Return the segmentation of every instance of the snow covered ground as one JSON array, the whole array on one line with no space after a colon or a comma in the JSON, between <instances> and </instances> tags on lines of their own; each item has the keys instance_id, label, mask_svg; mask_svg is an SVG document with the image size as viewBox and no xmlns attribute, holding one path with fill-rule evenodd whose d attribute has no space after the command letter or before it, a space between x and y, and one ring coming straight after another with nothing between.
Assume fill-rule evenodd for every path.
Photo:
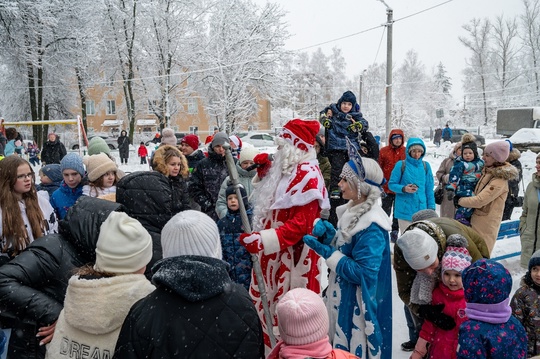
<instances>
[{"instance_id":1,"label":"snow covered ground","mask_svg":"<svg viewBox=\"0 0 540 359\"><path fill-rule=\"evenodd\" d=\"M402 352L399 345L403 342L408 341L408 331L403 310L403 303L400 299L397 293L396 282L394 272L392 272L393 296L393 353L392 358L399 359L409 359L410 352ZM424 160L430 163L433 173L435 173L443 159L447 157L454 145L446 141L439 147L434 146L429 140L425 140L427 151ZM524 187L520 184L520 195L522 195L523 190L531 180L532 175L535 171L535 167L536 153L528 151L522 153L521 162L523 167ZM520 266L519 261L519 257L516 256L500 261L510 272L513 278L513 291L517 290L521 277L526 273ZM493 252L493 256L498 256L519 251L520 247L519 237L515 237L497 241ZM149 169L148 165L139 165L140 161L134 149L132 148L128 164L118 166L127 173ZM519 219L521 212L521 208L515 208L511 219ZM111 154L116 158L116 162L120 163L118 151L112 151ZM260 148L269 152L275 152L275 148ZM490 143L497 140L487 139L485 143ZM40 166L34 168L37 172Z\"/></svg>"}]
</instances>

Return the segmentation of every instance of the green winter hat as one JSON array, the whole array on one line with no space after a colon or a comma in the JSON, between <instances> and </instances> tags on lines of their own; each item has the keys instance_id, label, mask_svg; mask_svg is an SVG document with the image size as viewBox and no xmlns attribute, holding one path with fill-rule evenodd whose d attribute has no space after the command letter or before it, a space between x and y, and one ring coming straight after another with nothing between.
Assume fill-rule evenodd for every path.
<instances>
[{"instance_id":1,"label":"green winter hat","mask_svg":"<svg viewBox=\"0 0 540 359\"><path fill-rule=\"evenodd\" d=\"M104 139L98 136L92 138L89 142L88 149L88 155L94 155L98 154L103 153L110 155L110 149Z\"/></svg>"}]
</instances>

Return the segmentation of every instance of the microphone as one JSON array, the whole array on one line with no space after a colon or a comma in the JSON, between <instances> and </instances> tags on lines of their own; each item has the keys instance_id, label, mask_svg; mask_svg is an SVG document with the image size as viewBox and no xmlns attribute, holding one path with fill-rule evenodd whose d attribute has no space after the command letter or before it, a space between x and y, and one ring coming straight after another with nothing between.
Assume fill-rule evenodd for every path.
<instances>
[{"instance_id":1,"label":"microphone","mask_svg":"<svg viewBox=\"0 0 540 359\"><path fill-rule=\"evenodd\" d=\"M259 168L263 165L262 164L254 163L254 164L246 168L246 172L247 170L248 172L254 169ZM274 159L274 154L268 154L268 159L269 161L273 161Z\"/></svg>"}]
</instances>

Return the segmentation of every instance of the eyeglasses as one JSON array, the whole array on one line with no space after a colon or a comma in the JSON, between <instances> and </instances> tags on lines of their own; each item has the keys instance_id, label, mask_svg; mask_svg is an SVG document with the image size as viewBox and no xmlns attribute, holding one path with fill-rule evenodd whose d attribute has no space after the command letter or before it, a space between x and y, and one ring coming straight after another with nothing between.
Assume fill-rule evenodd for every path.
<instances>
[{"instance_id":1,"label":"eyeglasses","mask_svg":"<svg viewBox=\"0 0 540 359\"><path fill-rule=\"evenodd\" d=\"M26 180L24 179L28 178L32 179L33 177L33 173L29 173L25 174L17 175L17 180Z\"/></svg>"}]
</instances>

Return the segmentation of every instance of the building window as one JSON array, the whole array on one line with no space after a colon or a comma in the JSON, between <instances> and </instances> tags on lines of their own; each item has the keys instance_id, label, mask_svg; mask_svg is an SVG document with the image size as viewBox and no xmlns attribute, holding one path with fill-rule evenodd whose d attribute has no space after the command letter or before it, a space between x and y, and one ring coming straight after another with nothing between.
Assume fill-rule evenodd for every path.
<instances>
[{"instance_id":1,"label":"building window","mask_svg":"<svg viewBox=\"0 0 540 359\"><path fill-rule=\"evenodd\" d=\"M87 101L86 102L86 114L89 115L94 115L96 114L95 109L95 103L93 100L89 100Z\"/></svg>"},{"instance_id":2,"label":"building window","mask_svg":"<svg viewBox=\"0 0 540 359\"><path fill-rule=\"evenodd\" d=\"M198 102L196 98L189 98L188 101L188 114L198 114Z\"/></svg>"},{"instance_id":3,"label":"building window","mask_svg":"<svg viewBox=\"0 0 540 359\"><path fill-rule=\"evenodd\" d=\"M189 133L192 134L197 134L198 132L198 126L189 126Z\"/></svg>"},{"instance_id":4,"label":"building window","mask_svg":"<svg viewBox=\"0 0 540 359\"><path fill-rule=\"evenodd\" d=\"M115 101L116 100L107 100L106 114L108 115L112 115L116 114Z\"/></svg>"}]
</instances>

